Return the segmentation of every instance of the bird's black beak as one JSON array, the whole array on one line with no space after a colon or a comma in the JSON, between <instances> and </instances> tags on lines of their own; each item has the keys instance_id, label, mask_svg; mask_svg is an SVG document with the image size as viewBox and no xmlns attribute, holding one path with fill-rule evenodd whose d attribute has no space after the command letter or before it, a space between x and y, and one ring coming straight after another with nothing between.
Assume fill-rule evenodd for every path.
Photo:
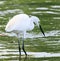
<instances>
[{"instance_id":1,"label":"bird's black beak","mask_svg":"<svg viewBox=\"0 0 60 61\"><path fill-rule=\"evenodd\" d=\"M40 24L39 27L44 36L45 36L45 34Z\"/></svg>"}]
</instances>

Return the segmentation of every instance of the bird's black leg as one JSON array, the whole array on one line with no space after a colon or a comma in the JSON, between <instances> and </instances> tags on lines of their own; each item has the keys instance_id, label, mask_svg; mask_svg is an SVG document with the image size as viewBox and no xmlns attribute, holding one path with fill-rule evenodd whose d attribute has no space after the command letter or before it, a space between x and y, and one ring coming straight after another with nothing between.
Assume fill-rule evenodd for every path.
<instances>
[{"instance_id":1,"label":"bird's black leg","mask_svg":"<svg viewBox=\"0 0 60 61\"><path fill-rule=\"evenodd\" d=\"M18 40L18 42L19 54L21 57L21 51L20 44L20 40Z\"/></svg>"},{"instance_id":2,"label":"bird's black leg","mask_svg":"<svg viewBox=\"0 0 60 61\"><path fill-rule=\"evenodd\" d=\"M22 48L26 56L27 56L27 54L24 48L24 38L23 41Z\"/></svg>"}]
</instances>

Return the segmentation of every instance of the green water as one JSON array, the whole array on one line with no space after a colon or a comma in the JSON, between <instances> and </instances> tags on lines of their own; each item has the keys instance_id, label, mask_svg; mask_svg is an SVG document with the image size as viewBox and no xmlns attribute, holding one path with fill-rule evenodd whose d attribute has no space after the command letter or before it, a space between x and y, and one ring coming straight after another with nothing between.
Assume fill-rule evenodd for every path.
<instances>
[{"instance_id":1,"label":"green water","mask_svg":"<svg viewBox=\"0 0 60 61\"><path fill-rule=\"evenodd\" d=\"M27 36L27 38L25 40L25 48L27 52L28 56L26 59L25 56L23 52L22 53L21 59L19 59L18 50L18 46L17 39L18 38L9 36L11 34L8 34L8 36L4 36L0 36L0 61L20 61L18 60L23 61L60 61L60 0L0 0L0 34L6 34L5 29L4 31L5 27L5 26L9 20L10 19L15 15L17 14L24 13L28 14L29 15L34 15L38 17L39 17L41 25L42 25L42 27L44 30L46 36L44 37L40 31L36 26L35 29L30 32L29 33ZM44 55L43 55L45 51L45 53L48 53ZM37 54L38 53L40 54Z\"/></svg>"}]
</instances>

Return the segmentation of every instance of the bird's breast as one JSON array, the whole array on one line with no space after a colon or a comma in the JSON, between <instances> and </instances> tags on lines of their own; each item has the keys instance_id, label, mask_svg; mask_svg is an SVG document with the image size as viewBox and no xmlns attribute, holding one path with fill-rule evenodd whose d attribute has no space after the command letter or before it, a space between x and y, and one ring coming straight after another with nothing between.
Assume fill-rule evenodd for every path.
<instances>
[{"instance_id":1,"label":"bird's breast","mask_svg":"<svg viewBox=\"0 0 60 61\"><path fill-rule=\"evenodd\" d=\"M29 21L22 21L17 23L16 21L15 30L24 31L29 31L33 29L34 28L34 24Z\"/></svg>"}]
</instances>

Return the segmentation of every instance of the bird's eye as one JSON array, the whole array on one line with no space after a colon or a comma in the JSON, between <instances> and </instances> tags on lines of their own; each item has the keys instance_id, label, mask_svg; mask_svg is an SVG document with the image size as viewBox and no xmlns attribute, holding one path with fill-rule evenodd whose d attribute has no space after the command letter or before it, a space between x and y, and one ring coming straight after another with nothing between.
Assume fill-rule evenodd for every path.
<instances>
[{"instance_id":1,"label":"bird's eye","mask_svg":"<svg viewBox=\"0 0 60 61\"><path fill-rule=\"evenodd\" d=\"M34 24L36 25L35 21Z\"/></svg>"}]
</instances>

